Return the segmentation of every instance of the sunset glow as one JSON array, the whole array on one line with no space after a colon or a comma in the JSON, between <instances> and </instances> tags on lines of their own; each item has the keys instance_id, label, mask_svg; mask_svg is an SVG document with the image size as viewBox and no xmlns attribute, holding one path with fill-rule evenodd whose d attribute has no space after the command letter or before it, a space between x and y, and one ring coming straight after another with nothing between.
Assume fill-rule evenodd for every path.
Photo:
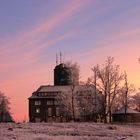
<instances>
[{"instance_id":1,"label":"sunset glow","mask_svg":"<svg viewBox=\"0 0 140 140\"><path fill-rule=\"evenodd\" d=\"M84 81L89 77L93 75L91 69L95 64L103 64L105 60L109 55L115 58L115 63L119 64L122 72L127 71L129 82L138 87L140 86L140 64L138 60L140 56L140 1L136 0L129 1L127 0L119 0L115 1L109 0L104 1L94 0L19 0L15 0L11 1L1 0L0 3L0 57L0 91L4 92L10 98L11 106L11 111L15 120L21 121L25 118L28 119L28 98L32 93L35 90L41 85L53 84L53 70L55 66L55 54L61 51L63 53L64 61L70 60L74 62L76 61L80 66L80 72L81 80Z\"/></svg>"}]
</instances>

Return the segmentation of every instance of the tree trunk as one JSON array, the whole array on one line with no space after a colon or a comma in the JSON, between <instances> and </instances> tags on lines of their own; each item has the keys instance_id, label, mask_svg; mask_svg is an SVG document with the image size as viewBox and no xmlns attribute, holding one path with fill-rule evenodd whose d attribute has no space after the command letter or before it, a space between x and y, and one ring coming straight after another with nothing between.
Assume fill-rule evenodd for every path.
<instances>
[{"instance_id":1,"label":"tree trunk","mask_svg":"<svg viewBox=\"0 0 140 140\"><path fill-rule=\"evenodd\" d=\"M127 75L125 71L125 89L126 87L125 96L125 109L124 118L126 123L127 121L127 113L128 101L127 102L128 98L127 100L128 96L128 84Z\"/></svg>"},{"instance_id":2,"label":"tree trunk","mask_svg":"<svg viewBox=\"0 0 140 140\"><path fill-rule=\"evenodd\" d=\"M104 117L104 123L107 123L107 114L106 113L107 109L106 111L107 105L107 101L106 103L107 94L105 90L105 95L104 99L105 97L104 102L104 115L103 113Z\"/></svg>"},{"instance_id":3,"label":"tree trunk","mask_svg":"<svg viewBox=\"0 0 140 140\"><path fill-rule=\"evenodd\" d=\"M72 87L72 118L75 123L75 114L74 101L74 84Z\"/></svg>"},{"instance_id":4,"label":"tree trunk","mask_svg":"<svg viewBox=\"0 0 140 140\"><path fill-rule=\"evenodd\" d=\"M94 67L94 80L95 92L94 91L95 94L94 99L95 97L94 101L95 99L95 108L93 108L94 110L94 115L93 113L94 116L93 117L95 122L97 122L97 112L98 114L97 109L97 67L98 66Z\"/></svg>"},{"instance_id":5,"label":"tree trunk","mask_svg":"<svg viewBox=\"0 0 140 140\"><path fill-rule=\"evenodd\" d=\"M111 123L111 119L112 121L111 116L111 110L110 97L110 93L107 94L109 94L108 97L108 111L109 119L109 123Z\"/></svg>"}]
</instances>

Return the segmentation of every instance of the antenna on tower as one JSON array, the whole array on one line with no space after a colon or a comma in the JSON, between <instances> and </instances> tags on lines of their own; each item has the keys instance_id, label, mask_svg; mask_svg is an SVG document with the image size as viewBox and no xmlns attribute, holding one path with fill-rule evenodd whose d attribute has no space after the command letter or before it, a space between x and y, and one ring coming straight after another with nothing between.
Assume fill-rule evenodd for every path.
<instances>
[{"instance_id":1,"label":"antenna on tower","mask_svg":"<svg viewBox=\"0 0 140 140\"><path fill-rule=\"evenodd\" d=\"M62 62L62 53L60 51L60 65Z\"/></svg>"},{"instance_id":2,"label":"antenna on tower","mask_svg":"<svg viewBox=\"0 0 140 140\"><path fill-rule=\"evenodd\" d=\"M58 56L56 52L56 65L58 65Z\"/></svg>"}]
</instances>

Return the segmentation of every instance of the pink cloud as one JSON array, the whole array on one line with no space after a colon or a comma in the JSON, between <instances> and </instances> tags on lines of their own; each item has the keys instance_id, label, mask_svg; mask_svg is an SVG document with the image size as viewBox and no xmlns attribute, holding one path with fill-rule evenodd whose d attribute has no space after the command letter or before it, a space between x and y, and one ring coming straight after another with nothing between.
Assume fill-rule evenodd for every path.
<instances>
[{"instance_id":1,"label":"pink cloud","mask_svg":"<svg viewBox=\"0 0 140 140\"><path fill-rule=\"evenodd\" d=\"M2 52L9 51L4 49L7 47L8 47L12 48L17 49L17 50L21 48L21 45L25 45L31 41L35 38L45 34L46 37L48 33L53 29L58 26L71 17L78 11L85 6L88 2L89 1L82 1L78 0L76 1L72 1L69 3L60 11L52 17L51 18L46 20L47 21L44 21L38 25L35 25L31 30L27 31L16 37L13 41L8 43L8 44L5 45L5 47L0 48Z\"/></svg>"},{"instance_id":2,"label":"pink cloud","mask_svg":"<svg viewBox=\"0 0 140 140\"><path fill-rule=\"evenodd\" d=\"M37 43L38 44L33 43L29 46L30 48L31 49L27 52L23 52L12 57L12 58L9 62L9 57L5 57L6 60L4 60L8 62L4 63L1 63L0 66L1 69L7 69L13 67L13 68L18 67L24 66L33 62L36 62L42 49L52 45L62 40L67 38L72 37L77 34L76 33L75 31L74 31L70 31L72 32L65 33L53 39L48 41L48 42L44 44L45 43L41 44Z\"/></svg>"}]
</instances>

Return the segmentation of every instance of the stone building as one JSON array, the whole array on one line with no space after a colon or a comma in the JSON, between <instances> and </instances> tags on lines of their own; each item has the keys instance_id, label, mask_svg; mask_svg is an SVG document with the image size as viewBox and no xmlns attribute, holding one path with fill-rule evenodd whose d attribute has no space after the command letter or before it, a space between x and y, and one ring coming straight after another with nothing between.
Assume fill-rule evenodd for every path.
<instances>
[{"instance_id":1,"label":"stone building","mask_svg":"<svg viewBox=\"0 0 140 140\"><path fill-rule=\"evenodd\" d=\"M79 79L77 78L73 84L72 75L72 69L66 66L66 65L62 63L58 65L57 65L54 70L54 85L48 85L40 86L36 91L32 93L31 97L27 98L29 99L29 121L32 122L61 122L70 121L72 118L71 111L71 99L72 93L76 101L75 104L75 108L76 120L81 121L87 120L92 120L94 117L93 113L94 114L101 112L102 108L101 106L102 96L100 92L98 91L95 92L95 86L79 85ZM65 97L62 96L64 95Z\"/></svg>"}]
</instances>

